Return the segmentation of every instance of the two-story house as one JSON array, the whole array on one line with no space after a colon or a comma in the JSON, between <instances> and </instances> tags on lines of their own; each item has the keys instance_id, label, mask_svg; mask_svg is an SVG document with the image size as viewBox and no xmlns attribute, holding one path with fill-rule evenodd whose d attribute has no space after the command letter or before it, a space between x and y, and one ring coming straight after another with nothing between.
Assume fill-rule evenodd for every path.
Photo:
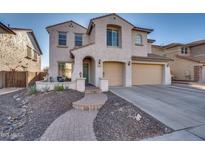
<instances>
[{"instance_id":1,"label":"two-story house","mask_svg":"<svg viewBox=\"0 0 205 154\"><path fill-rule=\"evenodd\" d=\"M42 53L39 45L33 31L31 29L13 28L9 27L4 24L0 22L0 71L13 71L11 70L20 71L41 72L41 57Z\"/></svg>"},{"instance_id":2,"label":"two-story house","mask_svg":"<svg viewBox=\"0 0 205 154\"><path fill-rule=\"evenodd\" d=\"M146 84L170 84L170 72L168 62L170 59L165 57L154 55L151 50L151 44L155 41L148 38L148 34L154 30L152 29L137 27L116 14L109 14L107 15L91 19L88 28L84 27L73 21L69 21L49 26L46 28L49 34L49 76L56 81L58 76L64 76L73 81L81 77L87 78L85 83L99 86L99 80L102 78L108 79L109 86L126 86Z\"/></svg>"},{"instance_id":3,"label":"two-story house","mask_svg":"<svg viewBox=\"0 0 205 154\"><path fill-rule=\"evenodd\" d=\"M174 61L170 61L170 65L171 73L172 74L174 79L177 80L196 81L205 81L205 40L199 40L201 41L196 41L189 43L185 44L179 43L173 43L166 45L163 46L153 45L152 48L153 53L163 56L169 57L170 58Z\"/></svg>"}]
</instances>

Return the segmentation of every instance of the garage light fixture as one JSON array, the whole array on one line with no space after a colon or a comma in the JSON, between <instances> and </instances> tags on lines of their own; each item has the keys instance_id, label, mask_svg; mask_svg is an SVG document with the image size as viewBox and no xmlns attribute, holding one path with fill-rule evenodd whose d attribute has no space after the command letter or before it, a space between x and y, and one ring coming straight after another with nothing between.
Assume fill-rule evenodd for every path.
<instances>
[{"instance_id":1,"label":"garage light fixture","mask_svg":"<svg viewBox=\"0 0 205 154\"><path fill-rule=\"evenodd\" d=\"M128 61L128 65L129 67L131 62L129 61Z\"/></svg>"},{"instance_id":2,"label":"garage light fixture","mask_svg":"<svg viewBox=\"0 0 205 154\"><path fill-rule=\"evenodd\" d=\"M82 76L82 72L79 73L80 79Z\"/></svg>"},{"instance_id":3,"label":"garage light fixture","mask_svg":"<svg viewBox=\"0 0 205 154\"><path fill-rule=\"evenodd\" d=\"M99 59L98 63L100 66L101 62L101 59Z\"/></svg>"}]
</instances>

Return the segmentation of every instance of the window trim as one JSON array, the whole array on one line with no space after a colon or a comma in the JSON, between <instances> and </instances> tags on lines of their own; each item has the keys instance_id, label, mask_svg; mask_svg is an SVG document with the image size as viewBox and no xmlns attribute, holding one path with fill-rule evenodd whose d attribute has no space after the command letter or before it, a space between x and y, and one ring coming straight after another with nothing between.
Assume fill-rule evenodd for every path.
<instances>
[{"instance_id":1,"label":"window trim","mask_svg":"<svg viewBox=\"0 0 205 154\"><path fill-rule=\"evenodd\" d=\"M114 29L107 27L106 33L107 41L106 43L108 47L113 47L120 48L121 44L120 46L120 29ZM112 36L111 35L112 40L111 41L111 45L108 44L108 31L110 31ZM114 45L113 35L115 31L116 32L117 40L116 44L118 45Z\"/></svg>"},{"instance_id":2,"label":"window trim","mask_svg":"<svg viewBox=\"0 0 205 154\"><path fill-rule=\"evenodd\" d=\"M32 59L33 55L33 49L29 46L27 44L26 54L26 58L31 59Z\"/></svg>"},{"instance_id":3,"label":"window trim","mask_svg":"<svg viewBox=\"0 0 205 154\"><path fill-rule=\"evenodd\" d=\"M186 47L182 47L181 50L181 54L187 55L188 53L188 48Z\"/></svg>"},{"instance_id":4,"label":"window trim","mask_svg":"<svg viewBox=\"0 0 205 154\"><path fill-rule=\"evenodd\" d=\"M184 49L184 54L188 54L188 48L186 46Z\"/></svg>"},{"instance_id":5,"label":"window trim","mask_svg":"<svg viewBox=\"0 0 205 154\"><path fill-rule=\"evenodd\" d=\"M75 40L74 44L75 42L75 47L79 47L83 46L83 33L75 33L75 37L74 42ZM76 38L77 34L79 36L81 36L81 45L76 45Z\"/></svg>"},{"instance_id":6,"label":"window trim","mask_svg":"<svg viewBox=\"0 0 205 154\"><path fill-rule=\"evenodd\" d=\"M73 68L73 62L67 61L59 61L57 62L58 68L58 76L60 76L60 72L59 74L60 70L60 68L59 70L60 66L59 68L60 64L64 64L64 67L66 63L72 64L71 65L71 73L70 71L71 75L70 77L64 76L70 79L72 78ZM64 69L64 71L65 71L65 70ZM62 77L63 77L63 76L62 75Z\"/></svg>"},{"instance_id":7,"label":"window trim","mask_svg":"<svg viewBox=\"0 0 205 154\"><path fill-rule=\"evenodd\" d=\"M68 40L67 33L69 32L63 31L58 31L58 47L67 47L67 38ZM65 38L65 45L61 44L60 43L60 33L64 33L66 37Z\"/></svg>"},{"instance_id":8,"label":"window trim","mask_svg":"<svg viewBox=\"0 0 205 154\"><path fill-rule=\"evenodd\" d=\"M36 50L34 48L33 50L33 61L38 61L38 54Z\"/></svg>"},{"instance_id":9,"label":"window trim","mask_svg":"<svg viewBox=\"0 0 205 154\"><path fill-rule=\"evenodd\" d=\"M143 46L143 39L142 34L138 33L137 33L135 37L135 45L138 46ZM138 35L140 38L140 43L137 43L137 39Z\"/></svg>"}]
</instances>

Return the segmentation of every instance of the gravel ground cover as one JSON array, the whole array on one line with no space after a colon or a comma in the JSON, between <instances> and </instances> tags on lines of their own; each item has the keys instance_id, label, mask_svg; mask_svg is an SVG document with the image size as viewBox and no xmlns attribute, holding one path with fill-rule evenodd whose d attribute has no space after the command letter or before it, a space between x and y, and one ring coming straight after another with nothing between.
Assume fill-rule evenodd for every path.
<instances>
[{"instance_id":1,"label":"gravel ground cover","mask_svg":"<svg viewBox=\"0 0 205 154\"><path fill-rule=\"evenodd\" d=\"M43 133L50 124L59 116L72 108L72 102L76 101L82 98L84 94L73 90L57 91L53 91L42 93L38 93L33 95L29 95L26 89L20 91L0 96L0 140L38 140Z\"/></svg>"},{"instance_id":2,"label":"gravel ground cover","mask_svg":"<svg viewBox=\"0 0 205 154\"><path fill-rule=\"evenodd\" d=\"M165 134L166 133L171 133L173 130L157 120L140 109L132 104L108 91L107 93L108 99L107 101L99 111L94 121L94 129L97 140L105 141L116 140L140 140L146 138Z\"/></svg>"}]
</instances>

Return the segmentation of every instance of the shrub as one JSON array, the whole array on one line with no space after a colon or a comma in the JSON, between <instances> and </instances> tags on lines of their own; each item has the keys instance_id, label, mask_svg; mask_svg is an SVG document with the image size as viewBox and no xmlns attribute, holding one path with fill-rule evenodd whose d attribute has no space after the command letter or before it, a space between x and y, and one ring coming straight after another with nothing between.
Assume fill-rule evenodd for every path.
<instances>
[{"instance_id":1,"label":"shrub","mask_svg":"<svg viewBox=\"0 0 205 154\"><path fill-rule=\"evenodd\" d=\"M57 91L64 91L65 90L63 85L58 85L56 86L55 86L54 90Z\"/></svg>"},{"instance_id":2,"label":"shrub","mask_svg":"<svg viewBox=\"0 0 205 154\"><path fill-rule=\"evenodd\" d=\"M37 93L36 86L37 85L33 85L29 87L29 95L36 94Z\"/></svg>"}]
</instances>

